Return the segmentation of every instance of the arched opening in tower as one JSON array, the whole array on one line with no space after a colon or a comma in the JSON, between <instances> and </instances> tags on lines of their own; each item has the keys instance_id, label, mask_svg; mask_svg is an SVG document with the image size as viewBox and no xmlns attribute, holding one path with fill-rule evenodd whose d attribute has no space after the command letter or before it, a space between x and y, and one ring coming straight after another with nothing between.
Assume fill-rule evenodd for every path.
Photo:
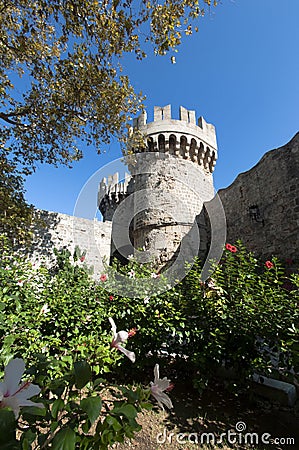
<instances>
[{"instance_id":1,"label":"arched opening in tower","mask_svg":"<svg viewBox=\"0 0 299 450\"><path fill-rule=\"evenodd\" d=\"M187 139L185 136L181 136L180 141L180 153L179 153L181 157L185 158L186 153Z\"/></svg>"},{"instance_id":2,"label":"arched opening in tower","mask_svg":"<svg viewBox=\"0 0 299 450\"><path fill-rule=\"evenodd\" d=\"M176 136L172 134L169 137L169 153L171 154L175 154L176 146Z\"/></svg>"},{"instance_id":3,"label":"arched opening in tower","mask_svg":"<svg viewBox=\"0 0 299 450\"><path fill-rule=\"evenodd\" d=\"M159 151L161 151L165 152L165 136L162 134L161 133L158 137L158 145Z\"/></svg>"}]
</instances>

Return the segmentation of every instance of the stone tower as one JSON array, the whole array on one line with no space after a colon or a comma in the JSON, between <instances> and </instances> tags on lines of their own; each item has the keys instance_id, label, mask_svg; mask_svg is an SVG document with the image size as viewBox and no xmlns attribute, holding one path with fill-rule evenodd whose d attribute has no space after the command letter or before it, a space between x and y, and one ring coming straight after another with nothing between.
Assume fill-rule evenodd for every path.
<instances>
[{"instance_id":1,"label":"stone tower","mask_svg":"<svg viewBox=\"0 0 299 450\"><path fill-rule=\"evenodd\" d=\"M179 254L183 241L187 239L196 222L200 237L194 239L194 232L188 245L196 255L208 247L205 223L203 217L203 203L211 200L214 196L213 178L212 174L217 160L217 146L215 128L201 117L196 124L195 112L180 106L180 117L178 121L171 118L171 106L167 106L154 108L154 121L147 124L147 117L145 112L135 119L133 125L133 132L143 137L145 144L130 149L134 154L134 162L128 166L131 173L130 189L124 196L132 196L132 201L127 203L118 220L119 224L123 219L124 211L130 210L130 218L125 220L126 224L130 223L130 235L135 254L139 253L136 249L143 249L144 260L155 260L156 265L161 268ZM105 220L112 220L111 211L115 210L116 203L124 199L123 186L110 188L115 191L119 190L121 195L117 195L117 202L111 205L113 195L104 179L100 188L108 190L99 206Z\"/></svg>"}]
</instances>

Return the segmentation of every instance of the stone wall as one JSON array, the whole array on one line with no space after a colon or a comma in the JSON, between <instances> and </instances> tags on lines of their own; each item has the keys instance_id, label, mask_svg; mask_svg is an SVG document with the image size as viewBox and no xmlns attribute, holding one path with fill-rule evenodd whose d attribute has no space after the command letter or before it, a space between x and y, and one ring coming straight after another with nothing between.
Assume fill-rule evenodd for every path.
<instances>
[{"instance_id":1,"label":"stone wall","mask_svg":"<svg viewBox=\"0 0 299 450\"><path fill-rule=\"evenodd\" d=\"M228 242L234 242L240 238L248 249L267 259L274 255L282 259L298 259L299 237L299 132L289 143L279 148L270 151L265 154L256 166L244 173L240 174L230 186L219 191L219 195L222 201L225 211L227 220Z\"/></svg>"},{"instance_id":2,"label":"stone wall","mask_svg":"<svg viewBox=\"0 0 299 450\"><path fill-rule=\"evenodd\" d=\"M106 258L109 264L111 240L111 222L99 222L97 219L91 220L70 216L65 214L45 211L38 211L37 214L39 218L40 225L33 230L33 241L30 253L31 259L35 261L44 262L50 267L54 259L53 248L61 249L65 248L69 249L72 254L77 244L81 251L86 251L85 263L90 267L94 267L94 277L96 278L102 273L103 267L103 259Z\"/></svg>"},{"instance_id":3,"label":"stone wall","mask_svg":"<svg viewBox=\"0 0 299 450\"><path fill-rule=\"evenodd\" d=\"M155 152L137 156L137 162L135 168L137 175L133 174L135 180L134 223L133 228L134 244L135 248L144 248L149 251L159 266L170 260L177 250L184 236L188 234L194 223L196 218L202 210L204 202L212 199L214 195L212 175L207 176L201 166L190 161L172 155ZM206 246L207 242L201 241L201 245Z\"/></svg>"}]
</instances>

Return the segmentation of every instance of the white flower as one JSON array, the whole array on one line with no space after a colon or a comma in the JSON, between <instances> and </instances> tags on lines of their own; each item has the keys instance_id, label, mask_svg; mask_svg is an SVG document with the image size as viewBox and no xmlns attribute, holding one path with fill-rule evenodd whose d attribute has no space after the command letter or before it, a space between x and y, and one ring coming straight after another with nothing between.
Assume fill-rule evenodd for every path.
<instances>
[{"instance_id":1,"label":"white flower","mask_svg":"<svg viewBox=\"0 0 299 450\"><path fill-rule=\"evenodd\" d=\"M135 271L134 270L130 270L128 273L128 276L131 278L135 278Z\"/></svg>"},{"instance_id":2,"label":"white flower","mask_svg":"<svg viewBox=\"0 0 299 450\"><path fill-rule=\"evenodd\" d=\"M46 304L44 304L40 311L40 314L46 315L49 311L50 313L50 309L47 302Z\"/></svg>"},{"instance_id":3,"label":"white flower","mask_svg":"<svg viewBox=\"0 0 299 450\"><path fill-rule=\"evenodd\" d=\"M111 344L111 348L115 348L124 353L134 364L135 360L135 353L129 351L125 348L120 345L120 343L124 343L127 341L128 337L128 332L124 331L121 331L117 332L116 330L116 326L114 320L110 317L109 316L109 321L111 325L112 329L113 339Z\"/></svg>"},{"instance_id":4,"label":"white flower","mask_svg":"<svg viewBox=\"0 0 299 450\"><path fill-rule=\"evenodd\" d=\"M145 297L144 300L144 304L148 304L149 303L150 297Z\"/></svg>"},{"instance_id":5,"label":"white flower","mask_svg":"<svg viewBox=\"0 0 299 450\"><path fill-rule=\"evenodd\" d=\"M23 286L25 281L23 280L18 280L17 283L18 286L22 287Z\"/></svg>"},{"instance_id":6,"label":"white flower","mask_svg":"<svg viewBox=\"0 0 299 450\"><path fill-rule=\"evenodd\" d=\"M151 278L155 279L159 277L159 275L155 273L151 273Z\"/></svg>"},{"instance_id":7,"label":"white flower","mask_svg":"<svg viewBox=\"0 0 299 450\"><path fill-rule=\"evenodd\" d=\"M33 406L41 408L45 408L42 403L35 403L27 399L40 394L40 388L36 385L26 382L19 384L22 376L25 370L25 364L23 359L17 358L9 362L5 369L4 377L4 381L0 383L0 407L10 407L13 411L16 418L18 418L21 406Z\"/></svg>"},{"instance_id":8,"label":"white flower","mask_svg":"<svg viewBox=\"0 0 299 450\"><path fill-rule=\"evenodd\" d=\"M153 396L157 401L159 406L164 410L163 403L168 409L173 408L172 402L171 401L167 394L162 391L164 391L170 388L171 388L171 384L169 380L165 377L162 379L159 378L159 366L160 365L156 364L154 370L154 382L151 382L150 385L151 393Z\"/></svg>"}]
</instances>

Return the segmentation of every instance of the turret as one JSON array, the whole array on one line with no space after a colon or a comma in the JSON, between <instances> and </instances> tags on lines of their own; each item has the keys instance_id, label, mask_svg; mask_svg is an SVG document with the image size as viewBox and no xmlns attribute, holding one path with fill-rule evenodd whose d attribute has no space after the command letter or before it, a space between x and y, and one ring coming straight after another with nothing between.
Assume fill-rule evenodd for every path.
<instances>
[{"instance_id":1,"label":"turret","mask_svg":"<svg viewBox=\"0 0 299 450\"><path fill-rule=\"evenodd\" d=\"M138 130L146 136L148 146L144 149L134 149L135 152L145 151L167 153L196 163L203 167L206 173L213 173L217 158L217 146L215 128L213 125L206 122L203 117L199 117L197 125L196 122L195 111L180 107L180 120L175 120L171 118L171 104L164 107L154 107L154 121L147 124L147 117L145 112L141 114L138 118L134 119L133 128Z\"/></svg>"},{"instance_id":2,"label":"turret","mask_svg":"<svg viewBox=\"0 0 299 450\"><path fill-rule=\"evenodd\" d=\"M119 183L117 175L101 181L99 192L100 200L99 207L105 220L112 220L116 209L115 224L112 228L112 242L114 229L118 248L122 246L120 235L124 234L123 247L128 249L128 236L133 244L135 255L140 256L143 261L154 260L157 267L161 269L176 257L189 261L196 255L206 253L208 246L207 232L203 215L203 204L214 197L214 191L212 174L217 160L217 146L215 128L201 117L196 125L195 112L180 106L180 120L171 119L171 106L154 107L154 122L147 123L146 111L133 121L132 141L136 147L127 149L135 156L130 158L129 169L131 173L131 180L128 175L124 183ZM183 241L188 244L184 246L184 251L180 254ZM138 250L143 249L144 260ZM197 234L193 234L196 226ZM134 134L139 136L134 140ZM125 227L130 229L125 231Z\"/></svg>"}]
</instances>

